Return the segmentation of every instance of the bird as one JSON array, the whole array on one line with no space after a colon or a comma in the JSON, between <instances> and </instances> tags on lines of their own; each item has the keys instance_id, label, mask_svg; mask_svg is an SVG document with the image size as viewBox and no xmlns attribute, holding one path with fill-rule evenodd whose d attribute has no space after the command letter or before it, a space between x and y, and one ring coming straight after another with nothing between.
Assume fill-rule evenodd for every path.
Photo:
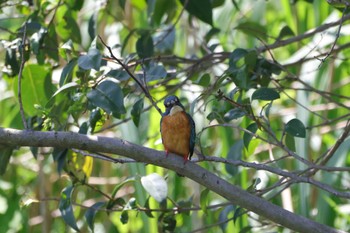
<instances>
[{"instance_id":1,"label":"bird","mask_svg":"<svg viewBox=\"0 0 350 233\"><path fill-rule=\"evenodd\" d=\"M166 158L169 153L174 153L183 157L184 161L184 165L189 159L190 161L193 154L195 143L196 134L195 129L195 123L191 116L186 112L184 107L177 96L172 95L165 98L164 103L166 109L162 116L160 124L160 129L162 141L166 152Z\"/></svg>"}]
</instances>

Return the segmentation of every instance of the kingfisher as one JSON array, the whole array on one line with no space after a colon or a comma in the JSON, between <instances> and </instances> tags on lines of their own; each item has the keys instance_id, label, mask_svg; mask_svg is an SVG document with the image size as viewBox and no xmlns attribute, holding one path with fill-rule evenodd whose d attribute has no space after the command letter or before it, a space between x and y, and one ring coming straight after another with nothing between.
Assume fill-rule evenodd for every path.
<instances>
[{"instance_id":1,"label":"kingfisher","mask_svg":"<svg viewBox=\"0 0 350 233\"><path fill-rule=\"evenodd\" d=\"M192 157L194 149L195 143L196 134L195 129L195 123L191 116L186 112L184 107L179 100L177 96L169 96L164 100L164 104L166 111L162 115L160 126L160 130L163 144L166 151L166 156L168 156L169 152L177 154L183 157L185 164Z\"/></svg>"}]
</instances>

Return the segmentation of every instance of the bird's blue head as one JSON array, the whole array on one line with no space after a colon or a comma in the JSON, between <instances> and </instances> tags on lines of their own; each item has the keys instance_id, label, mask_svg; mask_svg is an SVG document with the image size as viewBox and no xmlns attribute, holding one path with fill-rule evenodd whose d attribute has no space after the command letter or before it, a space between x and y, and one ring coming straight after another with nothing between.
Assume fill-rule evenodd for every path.
<instances>
[{"instance_id":1,"label":"bird's blue head","mask_svg":"<svg viewBox=\"0 0 350 233\"><path fill-rule=\"evenodd\" d=\"M167 96L164 101L164 105L166 108L165 115L171 115L176 112L181 111L185 111L184 107L181 103L178 97L176 96Z\"/></svg>"}]
</instances>

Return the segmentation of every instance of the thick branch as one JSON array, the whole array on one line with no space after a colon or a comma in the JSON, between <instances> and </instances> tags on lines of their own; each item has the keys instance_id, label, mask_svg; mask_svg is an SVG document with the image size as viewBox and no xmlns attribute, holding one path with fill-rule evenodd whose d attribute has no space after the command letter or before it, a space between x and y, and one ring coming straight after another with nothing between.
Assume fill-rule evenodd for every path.
<instances>
[{"instance_id":1,"label":"thick branch","mask_svg":"<svg viewBox=\"0 0 350 233\"><path fill-rule=\"evenodd\" d=\"M134 159L141 162L148 163L170 169L182 174L224 197L235 204L264 217L274 222L298 232L322 232L329 233L342 231L334 229L288 211L248 192L243 190L236 186L231 184L196 164L191 162L184 164L182 158L178 156L173 156L165 157L165 153L137 145L121 139L110 138L106 137L89 136L70 132L49 132L29 131L4 128L0 128L0 144L11 146L57 147L62 148L73 148L91 151L92 152L102 152L116 154Z\"/></svg>"}]
</instances>

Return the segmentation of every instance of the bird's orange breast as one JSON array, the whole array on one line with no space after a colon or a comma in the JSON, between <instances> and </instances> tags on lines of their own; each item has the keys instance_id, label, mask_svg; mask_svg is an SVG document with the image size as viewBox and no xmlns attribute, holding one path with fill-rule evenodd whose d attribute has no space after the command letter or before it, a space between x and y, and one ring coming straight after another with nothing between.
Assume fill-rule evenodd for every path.
<instances>
[{"instance_id":1,"label":"bird's orange breast","mask_svg":"<svg viewBox=\"0 0 350 233\"><path fill-rule=\"evenodd\" d=\"M169 152L175 153L180 155L187 159L189 153L190 147L189 142L190 144L190 122L187 114L183 111L176 113L172 115L164 116L163 117L161 125L162 139L165 149Z\"/></svg>"}]
</instances>

